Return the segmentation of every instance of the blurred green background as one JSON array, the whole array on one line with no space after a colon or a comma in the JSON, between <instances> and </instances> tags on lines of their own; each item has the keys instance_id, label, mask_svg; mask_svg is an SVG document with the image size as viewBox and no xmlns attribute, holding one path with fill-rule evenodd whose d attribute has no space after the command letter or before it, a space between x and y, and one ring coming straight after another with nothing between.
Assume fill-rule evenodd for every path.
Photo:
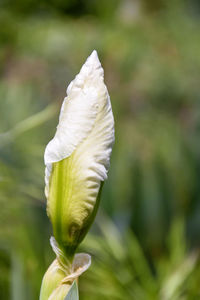
<instances>
[{"instance_id":1,"label":"blurred green background","mask_svg":"<svg viewBox=\"0 0 200 300\"><path fill-rule=\"evenodd\" d=\"M0 197L0 300L38 300L42 277L54 256L49 244L51 226L46 214L46 201L44 195L44 170L43 155L46 144L53 137L66 87L78 72L81 66L93 49L97 50L105 72L105 79L111 98L116 124L116 140L112 156L109 177L104 186L100 207L95 223L79 250L92 254L92 266L80 279L80 300L120 300L124 299L147 300L200 299L200 262L199 257L200 235L200 16L200 5L198 0L49 0L0 0Z\"/></svg>"}]
</instances>

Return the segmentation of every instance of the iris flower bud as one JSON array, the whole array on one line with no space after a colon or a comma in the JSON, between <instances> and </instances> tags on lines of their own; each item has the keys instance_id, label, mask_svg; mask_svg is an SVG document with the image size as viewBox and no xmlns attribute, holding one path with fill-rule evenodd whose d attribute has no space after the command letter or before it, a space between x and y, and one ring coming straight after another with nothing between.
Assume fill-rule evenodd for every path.
<instances>
[{"instance_id":1,"label":"iris flower bud","mask_svg":"<svg viewBox=\"0 0 200 300\"><path fill-rule=\"evenodd\" d=\"M96 215L102 183L107 177L107 175L114 138L114 122L110 100L104 81L104 73L97 55L97 51L93 51L82 67L79 74L75 78L69 85L67 89L67 96L63 101L56 133L54 137L48 144L46 148L44 157L46 166L45 179L46 185L45 192L47 199L47 212L52 224L54 236L60 248L69 260L73 258L76 249L86 234Z\"/></svg>"}]
</instances>

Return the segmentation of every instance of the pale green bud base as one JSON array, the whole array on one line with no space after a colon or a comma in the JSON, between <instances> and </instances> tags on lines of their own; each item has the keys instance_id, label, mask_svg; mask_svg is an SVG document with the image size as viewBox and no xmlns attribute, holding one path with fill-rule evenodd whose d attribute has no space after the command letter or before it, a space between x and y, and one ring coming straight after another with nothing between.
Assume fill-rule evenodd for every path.
<instances>
[{"instance_id":1,"label":"pale green bud base","mask_svg":"<svg viewBox=\"0 0 200 300\"><path fill-rule=\"evenodd\" d=\"M47 203L47 212L52 224L53 229L53 233L60 249L62 250L67 258L72 261L77 248L87 233L91 226L96 215L99 204L100 197L103 185L103 182L95 183L98 187L94 193L95 195L93 200L88 205L88 194L93 193L93 189L87 188L88 182L83 180L79 182L79 170L75 163L77 153L76 149L73 154L69 157L53 164L50 178L48 202Z\"/></svg>"},{"instance_id":2,"label":"pale green bud base","mask_svg":"<svg viewBox=\"0 0 200 300\"><path fill-rule=\"evenodd\" d=\"M40 294L40 300L64 300L70 290L72 286L74 281L76 281L81 274L88 269L91 263L91 258L88 254L80 253L74 255L73 261L71 261L64 255L63 251L59 248L55 238L51 237L51 245L57 257L50 266L45 274L43 278Z\"/></svg>"}]
</instances>

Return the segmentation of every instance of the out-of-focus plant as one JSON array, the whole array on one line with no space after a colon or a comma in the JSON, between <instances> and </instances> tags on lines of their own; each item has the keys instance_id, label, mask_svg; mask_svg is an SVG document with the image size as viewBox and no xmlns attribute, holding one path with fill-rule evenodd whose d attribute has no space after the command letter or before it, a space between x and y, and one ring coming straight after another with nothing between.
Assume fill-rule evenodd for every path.
<instances>
[{"instance_id":1,"label":"out-of-focus plant","mask_svg":"<svg viewBox=\"0 0 200 300\"><path fill-rule=\"evenodd\" d=\"M45 175L45 192L47 199L47 212L52 224L54 237L51 238L51 245L57 257L51 265L44 276L41 289L40 300L57 299L63 300L67 295L71 289L78 288L73 283L90 265L90 256L86 254L75 254L76 250L88 231L93 221L97 211L103 181L107 178L107 174L114 137L114 123L110 100L106 87L103 80L103 70L99 61L96 51L93 51L82 68L80 72L70 84L67 89L67 96L64 100L62 106L56 133L54 138L50 141L46 148L44 157L46 166ZM72 299L78 299L75 295Z\"/></svg>"},{"instance_id":2,"label":"out-of-focus plant","mask_svg":"<svg viewBox=\"0 0 200 300\"><path fill-rule=\"evenodd\" d=\"M87 248L94 257L94 263L81 280L80 290L83 299L93 300L108 299L118 300L129 299L134 300L139 299L143 300L158 299L168 300L181 299L197 299L200 295L196 288L199 276L199 251L189 251L185 238L185 233L184 223L182 217L173 220L172 225L166 239L166 253L150 262L149 258L145 253L133 232L127 230L122 234L109 218L103 215L97 221L98 229L101 231L98 237L93 234L88 235L82 245L83 249Z\"/></svg>"}]
</instances>

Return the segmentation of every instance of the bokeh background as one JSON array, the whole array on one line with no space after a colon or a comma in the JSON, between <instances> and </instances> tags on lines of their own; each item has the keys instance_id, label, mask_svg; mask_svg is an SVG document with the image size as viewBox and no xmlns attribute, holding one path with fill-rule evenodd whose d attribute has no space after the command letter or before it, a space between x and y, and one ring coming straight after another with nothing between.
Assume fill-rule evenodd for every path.
<instances>
[{"instance_id":1,"label":"bokeh background","mask_svg":"<svg viewBox=\"0 0 200 300\"><path fill-rule=\"evenodd\" d=\"M0 300L38 300L42 277L54 256L49 244L51 226L46 214L46 201L44 195L44 170L43 155L46 144L54 135L60 107L68 84L78 72L81 66L93 49L97 50L105 72L105 80L111 97L116 126L116 140L112 156L109 177L104 187L99 211L95 222L79 250L92 254L92 266L80 279L80 300L120 300L124 299L151 300L200 299L200 265L198 256L200 243L200 24L200 5L199 0L42 0L0 0L0 193Z\"/></svg>"}]
</instances>

